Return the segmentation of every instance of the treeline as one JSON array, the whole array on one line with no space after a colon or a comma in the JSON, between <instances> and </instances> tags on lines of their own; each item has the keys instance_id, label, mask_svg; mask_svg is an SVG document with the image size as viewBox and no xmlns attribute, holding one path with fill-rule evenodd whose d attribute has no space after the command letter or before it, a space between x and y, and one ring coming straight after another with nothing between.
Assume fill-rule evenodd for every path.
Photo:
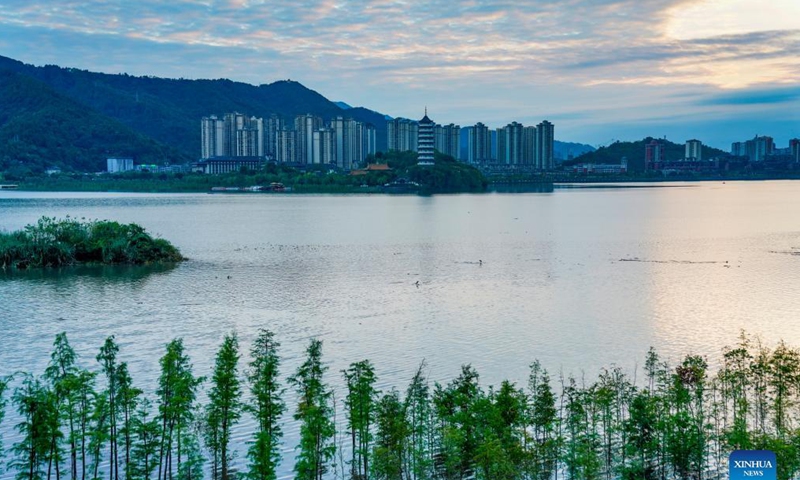
<instances>
[{"instance_id":1,"label":"treeline","mask_svg":"<svg viewBox=\"0 0 800 480\"><path fill-rule=\"evenodd\" d=\"M460 162L451 156L435 151L434 156L434 165L422 166L417 165L418 159L418 153L410 151L391 151L387 153L378 152L374 157L370 156L366 161L370 162L387 163L392 169L394 175L391 180L402 177L418 183L427 191L432 193L463 192L482 192L486 190L489 182L478 169L470 165Z\"/></svg>"},{"instance_id":2,"label":"treeline","mask_svg":"<svg viewBox=\"0 0 800 480\"><path fill-rule=\"evenodd\" d=\"M505 380L498 388L480 386L478 371L467 364L449 384L430 383L423 363L404 390L378 391L375 367L367 360L356 362L340 373L346 389L343 404L337 406L320 340L311 339L302 364L287 378L281 370L280 345L272 332L262 329L250 349L250 362L243 366L241 348L236 334L225 335L209 378L196 375L180 338L169 342L159 362L160 372L156 390L148 394L136 387L114 337L108 337L96 356L97 368L82 368L64 333L57 335L48 366L41 376L21 372L0 382L0 408L9 402L17 411L19 439L10 448L6 467L20 479L224 479L274 479L282 458L282 416L289 407L300 428L294 464L295 479L318 480L322 478L408 480L439 479L710 479L726 469L727 455L734 449L769 449L777 453L779 478L790 479L800 471L800 351L781 342L773 350L743 334L738 345L724 350L718 372L712 374L704 357L688 356L672 367L651 349L645 363L641 386L618 368L604 369L594 381L561 376L555 381L538 362L533 362L524 387ZM246 461L235 462L230 433L246 414L256 426L249 436ZM345 431L337 431L336 414L345 412ZM284 401L286 388L297 393L292 406ZM208 386L206 403L197 401L202 385Z\"/></svg>"},{"instance_id":3,"label":"treeline","mask_svg":"<svg viewBox=\"0 0 800 480\"><path fill-rule=\"evenodd\" d=\"M274 182L281 183L297 192L319 192L346 193L378 191L387 183L403 178L419 183L428 192L481 192L486 190L488 181L478 169L436 152L434 166L417 166L417 152L392 152L385 154L380 152L375 156L371 156L363 163L388 163L392 170L380 171L371 171L363 175L351 175L345 172L331 172L328 165L310 166L302 171L288 166L270 163L260 170L243 169L238 172L215 175L196 173L173 173L129 172L100 175L91 175L72 173L49 175L31 175L19 177L6 174L7 179L21 182L21 188L28 190L172 192L207 192L213 187L248 187L258 185L268 185Z\"/></svg>"},{"instance_id":4,"label":"treeline","mask_svg":"<svg viewBox=\"0 0 800 480\"><path fill-rule=\"evenodd\" d=\"M644 169L644 161L646 145L652 141L654 137L647 137L642 140L636 141L617 141L607 146L600 147L596 150L584 153L571 160L567 160L562 163L567 166L584 163L607 164L620 164L622 157L627 158L629 169L637 171ZM662 144L665 150L665 160L670 161L675 161L685 158L685 145L681 143L676 143L663 139L656 139ZM703 144L702 153L704 159L709 159L719 156L726 156L726 152Z\"/></svg>"},{"instance_id":5,"label":"treeline","mask_svg":"<svg viewBox=\"0 0 800 480\"><path fill-rule=\"evenodd\" d=\"M63 174L47 176L30 176L19 179L21 189L33 191L77 191L174 192L198 192L207 193L214 187L249 187L259 185L269 185L274 182L281 183L297 192L324 192L338 189L346 193L359 192L364 189L360 186L381 187L394 176L375 172L360 176L316 170L304 172L287 167L282 167L271 164L261 171L244 170L225 174L209 175L198 173L172 173L128 172L121 174L93 175L75 174Z\"/></svg>"}]
</instances>

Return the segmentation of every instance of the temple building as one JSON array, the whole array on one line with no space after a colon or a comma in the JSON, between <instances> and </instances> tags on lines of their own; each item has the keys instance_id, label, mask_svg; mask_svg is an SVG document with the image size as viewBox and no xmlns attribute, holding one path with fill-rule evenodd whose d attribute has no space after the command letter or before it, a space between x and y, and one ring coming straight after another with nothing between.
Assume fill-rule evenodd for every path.
<instances>
[{"instance_id":1,"label":"temple building","mask_svg":"<svg viewBox=\"0 0 800 480\"><path fill-rule=\"evenodd\" d=\"M418 123L418 165L434 165L434 133L435 123L427 116L427 107L425 110L425 115Z\"/></svg>"}]
</instances>

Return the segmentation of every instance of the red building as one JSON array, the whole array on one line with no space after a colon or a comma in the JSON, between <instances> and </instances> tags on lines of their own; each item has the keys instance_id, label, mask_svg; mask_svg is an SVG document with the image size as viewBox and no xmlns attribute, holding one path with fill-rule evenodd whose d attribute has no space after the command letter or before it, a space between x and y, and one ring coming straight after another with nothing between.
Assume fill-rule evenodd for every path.
<instances>
[{"instance_id":1,"label":"red building","mask_svg":"<svg viewBox=\"0 0 800 480\"><path fill-rule=\"evenodd\" d=\"M653 139L650 143L645 146L646 149L645 154L645 170L656 170L660 169L660 164L665 163L665 146L657 140Z\"/></svg>"}]
</instances>

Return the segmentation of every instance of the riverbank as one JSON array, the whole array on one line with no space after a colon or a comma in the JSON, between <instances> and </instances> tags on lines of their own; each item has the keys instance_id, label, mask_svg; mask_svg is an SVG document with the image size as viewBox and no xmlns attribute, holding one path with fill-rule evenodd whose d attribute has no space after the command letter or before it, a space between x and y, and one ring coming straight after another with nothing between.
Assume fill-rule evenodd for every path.
<instances>
[{"instance_id":1,"label":"riverbank","mask_svg":"<svg viewBox=\"0 0 800 480\"><path fill-rule=\"evenodd\" d=\"M685 176L653 177L618 175L592 176L548 174L531 178L490 178L484 187L452 185L439 185L434 188L424 185L414 188L398 188L394 185L387 187L388 178L366 178L356 181L340 174L327 174L319 176L314 175L293 183L286 183L287 191L263 191L255 193L274 194L278 193L287 194L297 193L304 194L331 193L335 194L458 193L498 192L507 193L544 192L581 185L624 184L659 184L679 182L718 182L788 180L800 180L800 174L768 175ZM214 187L220 187L245 190L260 185L269 185L275 178L265 175L253 174L205 175L200 174L124 175L96 175L76 174L29 178L17 181L15 190L36 192L115 192L138 193L213 193Z\"/></svg>"}]
</instances>

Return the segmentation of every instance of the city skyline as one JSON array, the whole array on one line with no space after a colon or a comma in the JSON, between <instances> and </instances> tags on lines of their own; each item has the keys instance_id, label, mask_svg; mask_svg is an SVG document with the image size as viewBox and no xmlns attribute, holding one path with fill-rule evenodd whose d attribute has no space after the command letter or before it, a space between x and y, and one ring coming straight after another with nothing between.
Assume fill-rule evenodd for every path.
<instances>
[{"instance_id":1,"label":"city skyline","mask_svg":"<svg viewBox=\"0 0 800 480\"><path fill-rule=\"evenodd\" d=\"M268 160L283 164L332 164L347 170L356 168L377 151L376 126L339 115L327 121L322 117L310 114L297 115L289 122L279 115L271 114L267 120L237 112L230 112L220 116L210 115L201 118L201 162L213 161L233 161L237 158ZM440 124L430 119L426 107L424 117L418 121L404 118L386 119L386 149L381 152L402 151L418 152L420 165L433 165L435 151L465 163L522 166L539 170L551 170L555 165L554 124L545 119L537 125L525 126L515 121L490 133L487 127L479 122L474 125L462 127L454 124Z\"/></svg>"},{"instance_id":2,"label":"city skyline","mask_svg":"<svg viewBox=\"0 0 800 480\"><path fill-rule=\"evenodd\" d=\"M648 3L625 0L576 0L566 3L542 2L514 5L503 2L401 2L378 0L356 3L321 1L292 4L246 1L214 2L176 1L167 6L153 0L128 4L95 0L57 3L10 0L0 7L0 53L37 65L56 64L105 72L192 78L225 78L257 84L291 78L334 100L365 107L396 117L417 118L418 105L427 105L438 117L463 126L482 122L495 129L513 119L528 124L545 117L559 124L560 138L595 145L650 136L679 141L699 136L708 144L725 149L734 139L770 134L782 145L800 135L800 68L793 56L800 48L800 4L787 0L760 4L754 0L660 0Z\"/></svg>"}]
</instances>

